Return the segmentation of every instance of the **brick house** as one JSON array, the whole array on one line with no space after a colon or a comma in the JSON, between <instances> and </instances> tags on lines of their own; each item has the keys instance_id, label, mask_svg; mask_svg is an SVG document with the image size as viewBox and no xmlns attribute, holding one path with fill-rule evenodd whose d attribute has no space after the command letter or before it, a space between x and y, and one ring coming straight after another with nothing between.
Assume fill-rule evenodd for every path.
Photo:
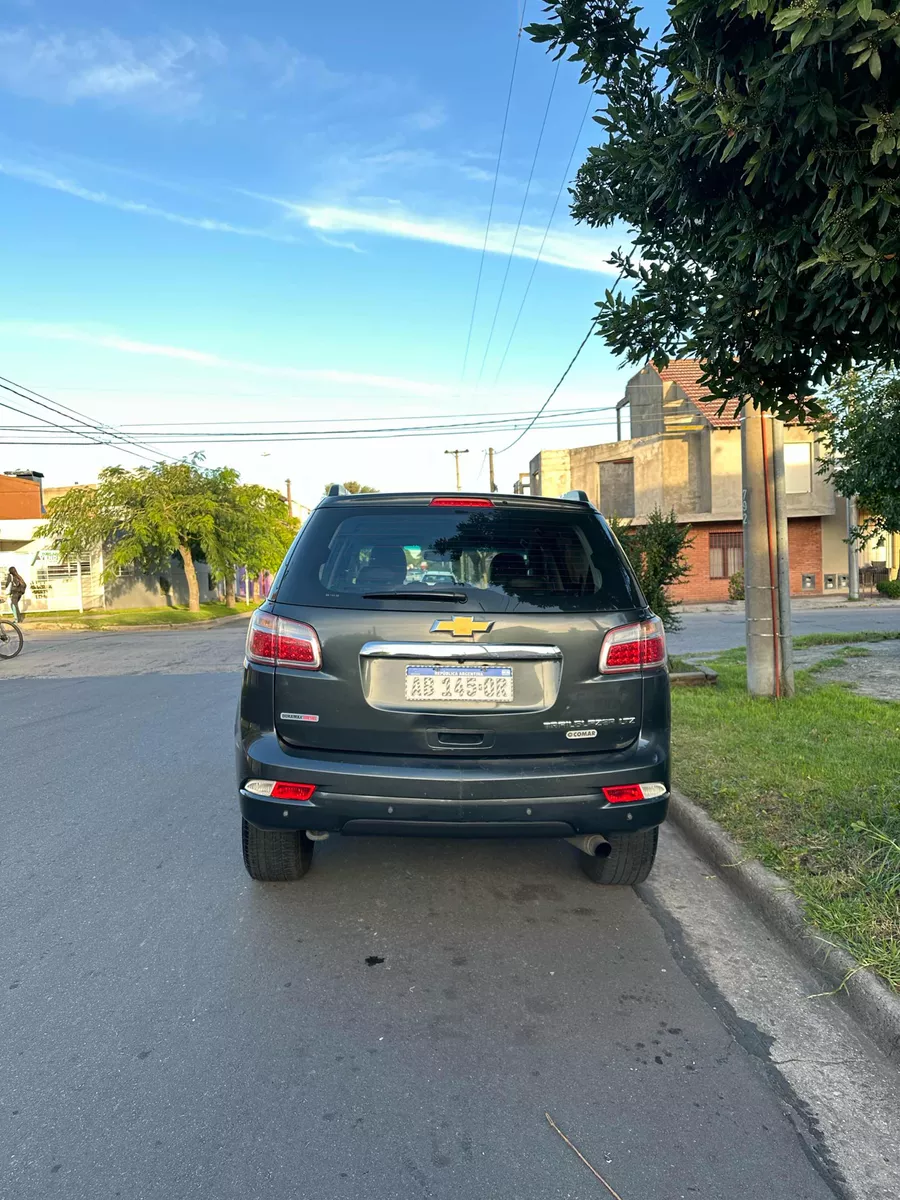
<instances>
[{"instance_id":1,"label":"brick house","mask_svg":"<svg viewBox=\"0 0 900 1200\"><path fill-rule=\"evenodd\" d=\"M43 473L27 470L10 470L0 474L0 518L11 519L41 518L45 510L42 486Z\"/></svg>"},{"instance_id":2,"label":"brick house","mask_svg":"<svg viewBox=\"0 0 900 1200\"><path fill-rule=\"evenodd\" d=\"M737 402L728 402L723 410L700 383L701 364L694 360L677 360L661 371L649 364L628 381L624 397L616 407L617 440L612 443L541 452L530 463L531 494L559 495L570 489L582 489L606 516L616 515L641 525L656 506L666 513L674 509L680 522L692 525L694 540L688 554L692 573L672 593L686 602L727 600L729 577L743 566L743 530L741 516L741 449ZM820 450L814 431L801 426L785 427L785 466L792 593L810 595L847 588L846 503L817 471ZM879 553L890 556L890 545Z\"/></svg>"}]
</instances>

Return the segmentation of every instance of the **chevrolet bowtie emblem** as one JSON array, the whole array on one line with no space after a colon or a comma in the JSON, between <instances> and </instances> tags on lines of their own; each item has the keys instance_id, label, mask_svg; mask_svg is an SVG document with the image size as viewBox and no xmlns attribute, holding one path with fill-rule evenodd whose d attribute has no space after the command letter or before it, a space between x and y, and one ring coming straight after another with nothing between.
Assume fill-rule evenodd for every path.
<instances>
[{"instance_id":1,"label":"chevrolet bowtie emblem","mask_svg":"<svg viewBox=\"0 0 900 1200\"><path fill-rule=\"evenodd\" d=\"M448 633L455 637L468 637L478 633L485 633L490 631L493 625L493 621L477 620L469 616L457 616L451 619L439 619L434 622L431 628L431 633Z\"/></svg>"}]
</instances>

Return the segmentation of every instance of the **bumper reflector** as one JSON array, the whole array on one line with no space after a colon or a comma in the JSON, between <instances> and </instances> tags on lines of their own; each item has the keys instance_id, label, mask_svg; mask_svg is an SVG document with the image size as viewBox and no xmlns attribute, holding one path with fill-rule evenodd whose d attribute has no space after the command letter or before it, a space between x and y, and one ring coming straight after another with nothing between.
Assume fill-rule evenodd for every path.
<instances>
[{"instance_id":1,"label":"bumper reflector","mask_svg":"<svg viewBox=\"0 0 900 1200\"><path fill-rule=\"evenodd\" d=\"M602 788L605 799L610 803L629 803L663 796L666 792L666 786L661 783L646 783L642 784L616 785Z\"/></svg>"},{"instance_id":2,"label":"bumper reflector","mask_svg":"<svg viewBox=\"0 0 900 1200\"><path fill-rule=\"evenodd\" d=\"M310 802L313 795L316 790L316 786L312 784L253 779L244 783L244 791L260 796L281 800L288 800L296 802Z\"/></svg>"}]
</instances>

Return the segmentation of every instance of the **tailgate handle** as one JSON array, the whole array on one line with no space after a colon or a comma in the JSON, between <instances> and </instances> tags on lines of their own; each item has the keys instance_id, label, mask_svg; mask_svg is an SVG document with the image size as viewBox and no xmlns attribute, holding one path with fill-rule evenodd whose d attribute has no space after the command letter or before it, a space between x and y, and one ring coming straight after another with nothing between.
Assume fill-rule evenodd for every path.
<instances>
[{"instance_id":1,"label":"tailgate handle","mask_svg":"<svg viewBox=\"0 0 900 1200\"><path fill-rule=\"evenodd\" d=\"M492 746L494 738L493 734L477 731L428 730L427 739L431 748L486 748Z\"/></svg>"},{"instance_id":2,"label":"tailgate handle","mask_svg":"<svg viewBox=\"0 0 900 1200\"><path fill-rule=\"evenodd\" d=\"M484 739L484 733L450 733L438 732L438 740L441 744L451 746L479 746L483 745Z\"/></svg>"}]
</instances>

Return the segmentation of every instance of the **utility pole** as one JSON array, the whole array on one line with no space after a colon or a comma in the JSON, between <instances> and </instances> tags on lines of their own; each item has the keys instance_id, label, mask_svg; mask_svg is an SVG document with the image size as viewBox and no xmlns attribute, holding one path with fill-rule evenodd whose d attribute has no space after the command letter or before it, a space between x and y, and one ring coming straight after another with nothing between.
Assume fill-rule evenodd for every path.
<instances>
[{"instance_id":1,"label":"utility pole","mask_svg":"<svg viewBox=\"0 0 900 1200\"><path fill-rule=\"evenodd\" d=\"M456 487L457 491L461 491L461 481L459 459L459 455L470 452L466 449L456 449L452 450L445 450L445 454L454 456L455 460L456 476Z\"/></svg>"},{"instance_id":2,"label":"utility pole","mask_svg":"<svg viewBox=\"0 0 900 1200\"><path fill-rule=\"evenodd\" d=\"M289 518L293 516L292 496L291 487L291 481L289 478L285 481L286 489L286 500Z\"/></svg>"},{"instance_id":3,"label":"utility pole","mask_svg":"<svg viewBox=\"0 0 900 1200\"><path fill-rule=\"evenodd\" d=\"M741 418L745 594L748 692L757 696L790 697L794 691L791 626L788 540L783 451L783 425L769 414L746 409Z\"/></svg>"},{"instance_id":4,"label":"utility pole","mask_svg":"<svg viewBox=\"0 0 900 1200\"><path fill-rule=\"evenodd\" d=\"M852 529L859 524L858 504L857 497L847 497L846 503L848 542L848 599L858 601L860 597L859 552L859 543L851 538Z\"/></svg>"},{"instance_id":5,"label":"utility pole","mask_svg":"<svg viewBox=\"0 0 900 1200\"><path fill-rule=\"evenodd\" d=\"M494 493L498 491L495 480L494 453L494 448L490 446L488 450L489 466L489 480L490 492Z\"/></svg>"}]
</instances>

